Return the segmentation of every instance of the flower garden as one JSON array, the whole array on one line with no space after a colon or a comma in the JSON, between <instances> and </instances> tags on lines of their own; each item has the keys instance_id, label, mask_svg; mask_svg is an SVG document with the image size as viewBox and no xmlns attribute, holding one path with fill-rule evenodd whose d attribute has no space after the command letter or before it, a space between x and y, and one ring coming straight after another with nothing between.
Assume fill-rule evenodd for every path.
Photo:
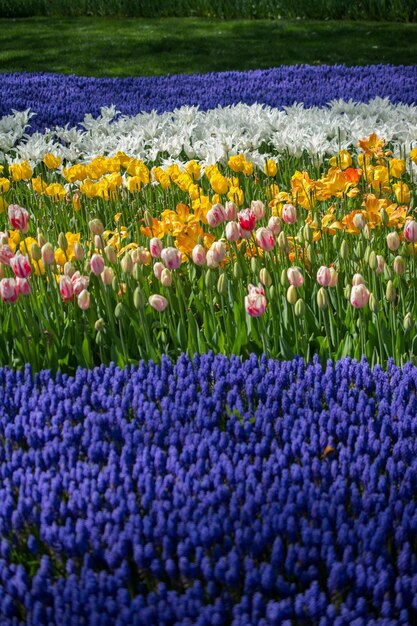
<instances>
[{"instance_id":1,"label":"flower garden","mask_svg":"<svg viewBox=\"0 0 417 626\"><path fill-rule=\"evenodd\" d=\"M365 66L300 66L253 72L123 79L94 79L48 74L3 74L0 116L0 478L0 624L192 625L403 625L417 623L417 398L417 215L417 66Z\"/></svg>"}]
</instances>

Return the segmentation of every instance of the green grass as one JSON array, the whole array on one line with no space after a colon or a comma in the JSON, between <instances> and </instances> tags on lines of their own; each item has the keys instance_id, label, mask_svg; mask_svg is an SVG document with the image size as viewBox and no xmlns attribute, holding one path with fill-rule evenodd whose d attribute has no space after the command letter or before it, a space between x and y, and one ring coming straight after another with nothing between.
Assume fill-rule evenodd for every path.
<instances>
[{"instance_id":1,"label":"green grass","mask_svg":"<svg viewBox=\"0 0 417 626\"><path fill-rule=\"evenodd\" d=\"M150 17L203 17L227 19L288 19L296 18L319 19L355 19L401 21L417 21L417 0L353 0L263 0L86 0L15 0L0 0L0 15L7 17L25 17L38 15L67 16L94 15Z\"/></svg>"},{"instance_id":2,"label":"green grass","mask_svg":"<svg viewBox=\"0 0 417 626\"><path fill-rule=\"evenodd\" d=\"M28 18L16 20L0 19L0 67L2 72L45 71L100 76L122 76L258 69L288 64L343 63L349 65L360 65L372 63L417 64L417 24L361 22L278 21L257 20L223 21L195 18L142 19L130 18L83 18Z\"/></svg>"}]
</instances>

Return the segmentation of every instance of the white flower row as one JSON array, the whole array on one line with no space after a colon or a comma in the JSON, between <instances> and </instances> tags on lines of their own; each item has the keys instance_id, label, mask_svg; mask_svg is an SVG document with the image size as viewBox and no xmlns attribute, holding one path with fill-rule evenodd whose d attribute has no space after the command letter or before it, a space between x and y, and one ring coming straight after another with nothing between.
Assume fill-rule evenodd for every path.
<instances>
[{"instance_id":1,"label":"white flower row","mask_svg":"<svg viewBox=\"0 0 417 626\"><path fill-rule=\"evenodd\" d=\"M120 151L148 162L169 156L164 162L197 159L206 164L226 161L230 155L242 152L255 163L263 164L267 154L300 156L305 151L320 159L325 155L334 154L340 149L356 145L359 138L366 137L373 131L393 144L396 153L406 154L417 145L417 106L392 103L387 99L376 98L368 104L340 101L334 101L325 107L304 108L301 103L282 109L276 109L261 105L238 105L214 109L204 112L195 107L186 106L169 113L143 113L133 117L119 115L114 107L103 108L98 118L86 115L79 128L58 127L29 135L25 134L25 125L30 123L31 112L16 113L0 120L0 158L13 162L25 159L33 165L40 161L46 153L51 152L60 156L68 163L89 160L100 154L112 155Z\"/></svg>"}]
</instances>

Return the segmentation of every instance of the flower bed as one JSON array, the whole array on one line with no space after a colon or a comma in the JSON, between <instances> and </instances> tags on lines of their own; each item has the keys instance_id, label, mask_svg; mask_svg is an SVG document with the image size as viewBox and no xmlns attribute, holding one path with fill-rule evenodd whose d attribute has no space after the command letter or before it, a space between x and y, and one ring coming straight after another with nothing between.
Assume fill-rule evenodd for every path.
<instances>
[{"instance_id":1,"label":"flower bed","mask_svg":"<svg viewBox=\"0 0 417 626\"><path fill-rule=\"evenodd\" d=\"M184 105L198 106L203 110L243 103L248 104L259 103L279 108L301 102L308 106L322 106L335 99L352 99L357 102L367 102L376 96L389 98L391 102L410 104L417 102L417 66L396 66L380 65L355 67L337 66L305 66L286 66L265 70L242 72L229 72L193 75L107 79L101 79L49 74L2 74L2 97L0 103L0 116L9 115L12 109L20 111L29 108L38 114L31 126L32 131L68 124L73 127L80 122L86 114L99 115L101 107L113 105L125 115L134 116L142 111L149 112L155 110L159 112L171 111Z\"/></svg>"},{"instance_id":2,"label":"flower bed","mask_svg":"<svg viewBox=\"0 0 417 626\"><path fill-rule=\"evenodd\" d=\"M322 369L317 361L306 366L301 359L285 362L206 355L191 360L183 355L174 366L164 357L160 366L140 364L139 368L78 370L73 379L61 374L0 371L2 400L0 412L1 476L0 610L3 624L88 624L113 625L152 624L283 624L311 622L323 625L413 623L417 615L416 592L417 579L416 430L415 426L417 370L409 364L400 370L391 363L386 371L346 359Z\"/></svg>"}]
</instances>

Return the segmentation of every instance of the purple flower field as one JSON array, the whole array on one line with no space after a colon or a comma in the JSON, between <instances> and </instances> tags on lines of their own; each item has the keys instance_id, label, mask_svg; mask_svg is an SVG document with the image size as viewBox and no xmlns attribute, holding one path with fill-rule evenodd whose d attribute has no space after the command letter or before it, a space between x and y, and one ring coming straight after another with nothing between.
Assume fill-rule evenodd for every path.
<instances>
[{"instance_id":1,"label":"purple flower field","mask_svg":"<svg viewBox=\"0 0 417 626\"><path fill-rule=\"evenodd\" d=\"M11 113L12 109L19 111L29 108L38 115L31 120L30 132L67 124L74 127L82 120L85 114L99 115L101 107L115 105L122 114L130 115L156 110L160 113L173 110L184 105L194 105L203 110L240 103L250 104L260 103L279 108L302 102L307 106L323 106L335 99L353 100L357 102L367 102L377 96L390 99L392 103L411 104L417 102L417 67L380 65L356 67L336 66L309 66L305 65L244 72L229 72L193 75L125 78L92 78L46 74L2 74L2 97L0 101L0 117Z\"/></svg>"},{"instance_id":2,"label":"purple flower field","mask_svg":"<svg viewBox=\"0 0 417 626\"><path fill-rule=\"evenodd\" d=\"M151 363L119 370L113 366L78 371L74 377L0 369L0 610L2 626L30 624L165 625L280 625L303 624L373 626L417 623L417 398L417 369L409 365L401 369L390 363L387 371L345 358L322 369L318 361L305 365L301 358L286 363L252 357L246 361L208 354L191 360L183 355L174 366L166 357L159 366Z\"/></svg>"}]
</instances>

